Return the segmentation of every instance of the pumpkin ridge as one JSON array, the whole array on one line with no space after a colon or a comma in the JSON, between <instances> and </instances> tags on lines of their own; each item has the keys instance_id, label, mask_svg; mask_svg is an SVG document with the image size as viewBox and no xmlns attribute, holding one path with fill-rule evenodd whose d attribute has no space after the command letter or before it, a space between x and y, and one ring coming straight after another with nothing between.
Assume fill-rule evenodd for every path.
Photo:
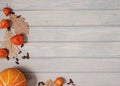
<instances>
[{"instance_id":1,"label":"pumpkin ridge","mask_svg":"<svg viewBox=\"0 0 120 86\"><path fill-rule=\"evenodd\" d=\"M19 72L12 84L14 84L20 75L22 73Z\"/></svg>"},{"instance_id":2,"label":"pumpkin ridge","mask_svg":"<svg viewBox=\"0 0 120 86\"><path fill-rule=\"evenodd\" d=\"M25 79L21 81L20 82L15 84L14 86L18 85L26 81Z\"/></svg>"},{"instance_id":3,"label":"pumpkin ridge","mask_svg":"<svg viewBox=\"0 0 120 86\"><path fill-rule=\"evenodd\" d=\"M6 86L6 84L2 77L1 76L0 74L0 79L2 82L4 86Z\"/></svg>"},{"instance_id":4,"label":"pumpkin ridge","mask_svg":"<svg viewBox=\"0 0 120 86\"><path fill-rule=\"evenodd\" d=\"M10 78L9 77L10 73L9 69L7 74L8 76L7 84L8 82L9 84L9 80Z\"/></svg>"}]
</instances>

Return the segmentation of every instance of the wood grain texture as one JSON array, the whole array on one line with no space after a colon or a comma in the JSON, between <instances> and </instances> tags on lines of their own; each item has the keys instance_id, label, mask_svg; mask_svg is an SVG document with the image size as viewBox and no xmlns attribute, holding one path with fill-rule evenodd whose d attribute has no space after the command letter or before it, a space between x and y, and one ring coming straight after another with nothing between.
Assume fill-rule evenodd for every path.
<instances>
[{"instance_id":1,"label":"wood grain texture","mask_svg":"<svg viewBox=\"0 0 120 86\"><path fill-rule=\"evenodd\" d=\"M115 86L113 85L118 86L120 86L119 79L120 81L120 73L34 73L36 74L32 73L26 73L26 74L28 78L28 86L37 86L36 84L41 81L45 81L49 79L55 80L55 78L61 76L66 78L66 82L68 82L68 81L71 77L76 84L76 86L81 86L79 85L84 86ZM65 84L64 86L69 86Z\"/></svg>"},{"instance_id":2,"label":"wood grain texture","mask_svg":"<svg viewBox=\"0 0 120 86\"><path fill-rule=\"evenodd\" d=\"M76 26L95 26L106 25L104 26L113 25L120 25L120 10L116 10L112 11L108 10L102 11L93 11L95 10L91 11L87 10L73 11L48 11L42 10L44 11L16 11L16 13L20 15L20 14L25 17L26 21L28 22L30 26L46 26L44 27L53 26L73 26L71 27Z\"/></svg>"},{"instance_id":3,"label":"wood grain texture","mask_svg":"<svg viewBox=\"0 0 120 86\"><path fill-rule=\"evenodd\" d=\"M16 65L14 59L8 61L5 59L0 59L0 71L6 68L11 67L16 67L24 71L27 77L28 82L27 86L37 86L38 81L45 81L51 78L54 79L59 76L65 77L67 79L72 78L77 85L78 86L120 86L120 42L120 1L118 0L0 0L0 9L6 6L6 3L15 10L16 14L23 16L30 25L30 33L28 37L29 39L28 43L22 49L24 55L28 51L30 54L31 59L27 60L23 60L19 55L20 65ZM3 40L4 31L0 30L0 44ZM0 11L0 19L7 18Z\"/></svg>"},{"instance_id":4,"label":"wood grain texture","mask_svg":"<svg viewBox=\"0 0 120 86\"><path fill-rule=\"evenodd\" d=\"M20 49L23 51L23 54L27 54L25 53L29 52L31 57L36 58L53 58L57 57L65 59L63 58L120 58L120 50L119 46L120 48L120 43L118 42L54 42L56 43L52 42L46 43L47 42L42 42L38 43L34 42L29 43L25 44L24 48Z\"/></svg>"},{"instance_id":5,"label":"wood grain texture","mask_svg":"<svg viewBox=\"0 0 120 86\"><path fill-rule=\"evenodd\" d=\"M76 60L73 56L73 58L60 58L58 57L49 59L44 58L40 59L42 58L37 59L39 58L30 57L32 58L28 60L26 59L27 60L20 59L19 64L20 62L20 66L15 64L15 60L9 60L11 61L4 60L0 60L3 62L1 63L0 64L1 65L2 65L0 68L0 70L5 69L3 68L8 68L8 65L3 65L1 64L9 64L9 67L19 67L17 68L21 67L22 68L21 70L25 72L46 73L119 73L120 71L120 66L119 68L120 62L120 60L116 59L112 58L114 59L96 59L98 58L90 59L92 58L84 59L76 58Z\"/></svg>"},{"instance_id":6,"label":"wood grain texture","mask_svg":"<svg viewBox=\"0 0 120 86\"><path fill-rule=\"evenodd\" d=\"M119 42L120 40L120 27L118 26L114 27L108 26L107 27L103 26L99 26L97 27L30 27L30 34L28 36L28 41L31 42L47 42L45 43L54 42ZM6 30L0 30L0 41L3 41L3 37Z\"/></svg>"},{"instance_id":7,"label":"wood grain texture","mask_svg":"<svg viewBox=\"0 0 120 86\"><path fill-rule=\"evenodd\" d=\"M33 41L36 42L43 42L41 41L46 42L119 42L120 40L120 27L116 27L118 26L114 27L109 26L107 27L102 26L100 27L30 27L30 33L28 37L29 38L31 38L27 40L31 42Z\"/></svg>"},{"instance_id":8,"label":"wood grain texture","mask_svg":"<svg viewBox=\"0 0 120 86\"><path fill-rule=\"evenodd\" d=\"M120 50L119 46L120 48L120 43L118 42L107 43L103 42L97 43L92 42L80 43L74 43L76 42L69 43L65 42L67 43L62 42L64 43L51 43L53 42L47 43L42 42L40 43L29 43L24 46L23 51L28 51L31 55L31 57L64 57L62 58L67 57L78 57L76 58L81 57L102 57L100 58L105 57L109 57L107 58L111 57L109 58L114 57L120 57Z\"/></svg>"},{"instance_id":9,"label":"wood grain texture","mask_svg":"<svg viewBox=\"0 0 120 86\"><path fill-rule=\"evenodd\" d=\"M0 0L0 3L2 3L2 7L0 4L0 8L4 7L5 5L6 7L6 3L9 3L10 7L11 7L17 10L34 10L49 9L54 9L61 10L61 9L63 10L68 9L66 10L73 9L120 9L120 1L118 0L23 0L25 1L21 0L13 0L15 1L11 0Z\"/></svg>"}]
</instances>

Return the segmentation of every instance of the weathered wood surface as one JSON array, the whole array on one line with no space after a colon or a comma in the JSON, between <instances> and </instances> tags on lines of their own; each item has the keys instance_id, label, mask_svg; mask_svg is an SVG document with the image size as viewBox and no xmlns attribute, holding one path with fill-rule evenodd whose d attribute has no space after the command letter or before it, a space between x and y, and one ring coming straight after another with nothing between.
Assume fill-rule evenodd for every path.
<instances>
[{"instance_id":1,"label":"weathered wood surface","mask_svg":"<svg viewBox=\"0 0 120 86\"><path fill-rule=\"evenodd\" d=\"M20 14L25 17L28 22L30 26L41 26L39 27L43 26L46 27L57 26L55 27L62 26L69 27L69 26L73 27L76 26L74 27L85 26L109 26L107 25L113 26L118 25L119 27L120 23L120 10L103 10L105 11L97 10L99 11L94 10L90 11L92 10L82 10L78 11L80 10L75 11L77 10L72 11L66 10L68 11L58 11L60 10L54 11L47 10L43 10L41 11L16 11L16 14L20 15Z\"/></svg>"},{"instance_id":2,"label":"weathered wood surface","mask_svg":"<svg viewBox=\"0 0 120 86\"><path fill-rule=\"evenodd\" d=\"M0 8L4 7L4 5L5 7L7 2L9 4L7 5L17 10L46 10L50 9L55 10L59 10L57 9L62 10L77 9L83 9L81 10L88 9L86 10L90 9L88 10L94 9L98 10L99 9L112 9L112 10L116 9L120 9L120 4L119 0L24 0L26 1L20 0L0 0L1 5Z\"/></svg>"},{"instance_id":3,"label":"weathered wood surface","mask_svg":"<svg viewBox=\"0 0 120 86\"><path fill-rule=\"evenodd\" d=\"M45 81L49 79L54 79L59 76L65 77L67 80L71 77L78 86L120 86L120 43L120 1L118 0L61 0L13 0L0 0L0 10L7 5L13 8L18 15L22 15L30 25L30 33L28 37L29 38L28 42L23 49L23 52L29 52L32 59L26 60L20 59L20 65L16 65L14 60L7 61L6 59L1 59L0 64L0 71L6 68L11 67L15 67L19 68L24 71L27 76L28 82L28 86L37 86L38 81ZM0 30L0 42L3 42L4 30ZM1 11L0 13L0 19L6 18Z\"/></svg>"}]
</instances>

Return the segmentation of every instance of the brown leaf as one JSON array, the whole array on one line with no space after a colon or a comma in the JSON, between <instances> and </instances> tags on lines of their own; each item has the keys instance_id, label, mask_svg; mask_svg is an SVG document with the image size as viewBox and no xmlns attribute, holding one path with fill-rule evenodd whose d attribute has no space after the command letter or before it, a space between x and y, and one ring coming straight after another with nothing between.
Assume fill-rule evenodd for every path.
<instances>
[{"instance_id":1,"label":"brown leaf","mask_svg":"<svg viewBox=\"0 0 120 86\"><path fill-rule=\"evenodd\" d=\"M29 34L29 30L28 23L26 23L24 18L20 16L18 17L17 15L13 14L12 13L9 17L10 21L11 19L12 25L11 27L14 29L15 29L15 33L19 34L23 34L28 35Z\"/></svg>"},{"instance_id":2,"label":"brown leaf","mask_svg":"<svg viewBox=\"0 0 120 86\"><path fill-rule=\"evenodd\" d=\"M72 84L72 86L77 86L74 84Z\"/></svg>"},{"instance_id":3,"label":"brown leaf","mask_svg":"<svg viewBox=\"0 0 120 86\"><path fill-rule=\"evenodd\" d=\"M46 85L40 84L38 85L40 86L44 86Z\"/></svg>"},{"instance_id":4,"label":"brown leaf","mask_svg":"<svg viewBox=\"0 0 120 86\"><path fill-rule=\"evenodd\" d=\"M47 82L46 80L45 86L53 86L54 84L54 83L50 78Z\"/></svg>"},{"instance_id":5,"label":"brown leaf","mask_svg":"<svg viewBox=\"0 0 120 86\"><path fill-rule=\"evenodd\" d=\"M7 30L4 38L5 39L3 43L1 45L2 47L7 49L9 52L9 53L8 57L12 58L17 56L17 54L20 50L18 47L11 43L10 38L12 37L13 33L12 32Z\"/></svg>"},{"instance_id":6,"label":"brown leaf","mask_svg":"<svg viewBox=\"0 0 120 86\"><path fill-rule=\"evenodd\" d=\"M50 79L48 80L43 84L44 83L39 83L38 86L55 86L53 81Z\"/></svg>"}]
</instances>

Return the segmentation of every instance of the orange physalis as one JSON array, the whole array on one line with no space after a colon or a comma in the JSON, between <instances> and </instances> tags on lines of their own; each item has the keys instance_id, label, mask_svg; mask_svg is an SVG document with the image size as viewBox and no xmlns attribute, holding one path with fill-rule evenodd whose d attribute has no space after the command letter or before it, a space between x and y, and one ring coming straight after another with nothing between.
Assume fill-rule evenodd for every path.
<instances>
[{"instance_id":1,"label":"orange physalis","mask_svg":"<svg viewBox=\"0 0 120 86\"><path fill-rule=\"evenodd\" d=\"M4 19L3 18L0 22L0 28L4 29L9 27L10 26L10 22L8 20Z\"/></svg>"},{"instance_id":2,"label":"orange physalis","mask_svg":"<svg viewBox=\"0 0 120 86\"><path fill-rule=\"evenodd\" d=\"M23 36L21 34L17 34L12 37L11 38L11 42L15 45L22 45L24 41Z\"/></svg>"},{"instance_id":3,"label":"orange physalis","mask_svg":"<svg viewBox=\"0 0 120 86\"><path fill-rule=\"evenodd\" d=\"M26 79L23 73L17 69L15 68L8 68L4 70L0 73L0 86L26 86Z\"/></svg>"},{"instance_id":4,"label":"orange physalis","mask_svg":"<svg viewBox=\"0 0 120 86\"><path fill-rule=\"evenodd\" d=\"M6 58L8 55L8 51L6 49L2 48L0 48L0 58Z\"/></svg>"},{"instance_id":5,"label":"orange physalis","mask_svg":"<svg viewBox=\"0 0 120 86\"><path fill-rule=\"evenodd\" d=\"M8 16L11 12L11 8L7 7L3 8L3 11L6 16Z\"/></svg>"}]
</instances>

